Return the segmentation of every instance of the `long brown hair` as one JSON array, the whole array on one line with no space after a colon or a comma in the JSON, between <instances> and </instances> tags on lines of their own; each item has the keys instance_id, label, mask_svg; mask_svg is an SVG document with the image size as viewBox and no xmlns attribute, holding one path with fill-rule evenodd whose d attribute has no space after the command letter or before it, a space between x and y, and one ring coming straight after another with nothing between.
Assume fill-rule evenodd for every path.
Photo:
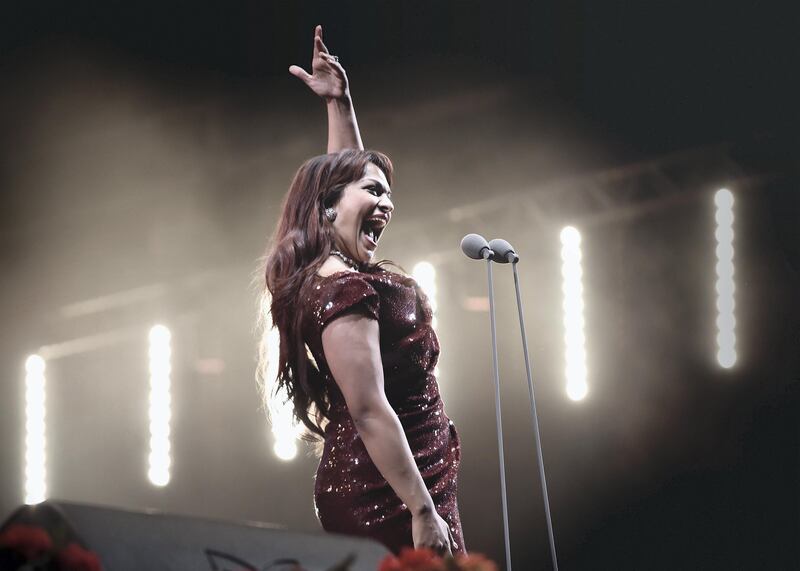
<instances>
[{"instance_id":1,"label":"long brown hair","mask_svg":"<svg viewBox=\"0 0 800 571\"><path fill-rule=\"evenodd\" d=\"M348 149L340 152L313 157L302 164L294 176L284 200L281 215L263 263L258 321L261 336L256 376L270 421L274 421L270 414L270 404L282 390L285 403L292 402L293 416L308 429L300 436L304 441L319 444L324 438L324 427L328 420L329 400L325 384L315 364L309 356L303 337L302 328L305 306L300 301L301 294L330 254L335 236L332 224L324 217L324 210L337 204L345 187L364 176L367 165L372 163L382 170L391 186L393 169L390 159L378 151ZM276 378L267 378L267 364L277 356L267 354L267 339L270 333L270 322L280 336ZM322 447L316 446L318 456ZM367 269L377 264L366 264Z\"/></svg>"}]
</instances>

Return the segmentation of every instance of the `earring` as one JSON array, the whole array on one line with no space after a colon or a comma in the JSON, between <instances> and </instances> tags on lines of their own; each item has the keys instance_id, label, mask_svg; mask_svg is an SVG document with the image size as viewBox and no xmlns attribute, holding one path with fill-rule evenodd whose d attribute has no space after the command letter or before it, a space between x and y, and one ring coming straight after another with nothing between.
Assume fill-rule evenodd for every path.
<instances>
[{"instance_id":1,"label":"earring","mask_svg":"<svg viewBox=\"0 0 800 571\"><path fill-rule=\"evenodd\" d=\"M337 216L337 212L331 207L327 208L326 208L324 212L326 217L330 222L334 222Z\"/></svg>"}]
</instances>

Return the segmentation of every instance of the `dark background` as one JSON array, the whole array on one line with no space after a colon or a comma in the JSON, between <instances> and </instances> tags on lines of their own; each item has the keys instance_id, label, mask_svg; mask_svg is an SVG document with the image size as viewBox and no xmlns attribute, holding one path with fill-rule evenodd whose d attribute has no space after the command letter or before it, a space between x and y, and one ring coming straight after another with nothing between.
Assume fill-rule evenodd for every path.
<instances>
[{"instance_id":1,"label":"dark background","mask_svg":"<svg viewBox=\"0 0 800 571\"><path fill-rule=\"evenodd\" d=\"M267 521L305 530L319 529L311 501L316 460L305 452L288 464L275 458L253 380L255 297L250 284L290 179L302 160L325 151L325 106L286 70L291 63L308 68L314 24L323 24L326 43L347 69L365 146L387 152L396 164L396 215L381 252L409 269L422 258L438 268L442 395L463 442L459 500L467 548L505 562L486 312L468 312L466 298L485 296L485 272L458 253L457 240L468 231L508 238L518 250L557 545L562 569L796 569L798 565L800 435L797 152L797 19L779 2L571 2L416 2L38 3L2 7L0 86L2 320L0 507L4 514L23 501L23 359L41 346L67 347L65 356L48 363L48 494L52 497L132 508L151 507L199 516ZM512 558L517 569L548 569L547 542L510 275L497 269L498 315ZM146 480L146 329L158 321L171 324L175 346L172 483L163 490ZM571 223L582 231L590 395L576 404L564 395L558 231ZM714 360L713 192L724 185L735 194L737 366L723 371ZM217 374L202 366L210 358L226 364Z\"/></svg>"}]
</instances>

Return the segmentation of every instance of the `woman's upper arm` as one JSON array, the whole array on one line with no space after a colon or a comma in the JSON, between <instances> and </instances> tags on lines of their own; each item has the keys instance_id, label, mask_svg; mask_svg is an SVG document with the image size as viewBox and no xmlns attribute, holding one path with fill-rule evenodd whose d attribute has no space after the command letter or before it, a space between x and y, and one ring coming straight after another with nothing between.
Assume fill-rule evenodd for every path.
<instances>
[{"instance_id":1,"label":"woman's upper arm","mask_svg":"<svg viewBox=\"0 0 800 571\"><path fill-rule=\"evenodd\" d=\"M329 322L322 331L322 346L329 369L344 397L349 411L354 421L359 420L386 404L379 338L379 322L360 313L349 313L340 316Z\"/></svg>"}]
</instances>

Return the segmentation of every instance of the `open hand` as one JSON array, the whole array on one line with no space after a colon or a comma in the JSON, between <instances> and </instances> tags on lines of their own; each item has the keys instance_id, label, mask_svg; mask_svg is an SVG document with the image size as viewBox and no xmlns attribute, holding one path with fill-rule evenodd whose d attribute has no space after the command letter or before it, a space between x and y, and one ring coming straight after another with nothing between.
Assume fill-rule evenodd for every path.
<instances>
[{"instance_id":1,"label":"open hand","mask_svg":"<svg viewBox=\"0 0 800 571\"><path fill-rule=\"evenodd\" d=\"M322 39L322 26L317 24L315 31L312 61L312 74L307 73L304 69L296 65L289 66L289 72L300 79L316 94L328 101L334 99L341 99L349 96L349 89L347 77L343 67L334 56L330 54Z\"/></svg>"}]
</instances>

